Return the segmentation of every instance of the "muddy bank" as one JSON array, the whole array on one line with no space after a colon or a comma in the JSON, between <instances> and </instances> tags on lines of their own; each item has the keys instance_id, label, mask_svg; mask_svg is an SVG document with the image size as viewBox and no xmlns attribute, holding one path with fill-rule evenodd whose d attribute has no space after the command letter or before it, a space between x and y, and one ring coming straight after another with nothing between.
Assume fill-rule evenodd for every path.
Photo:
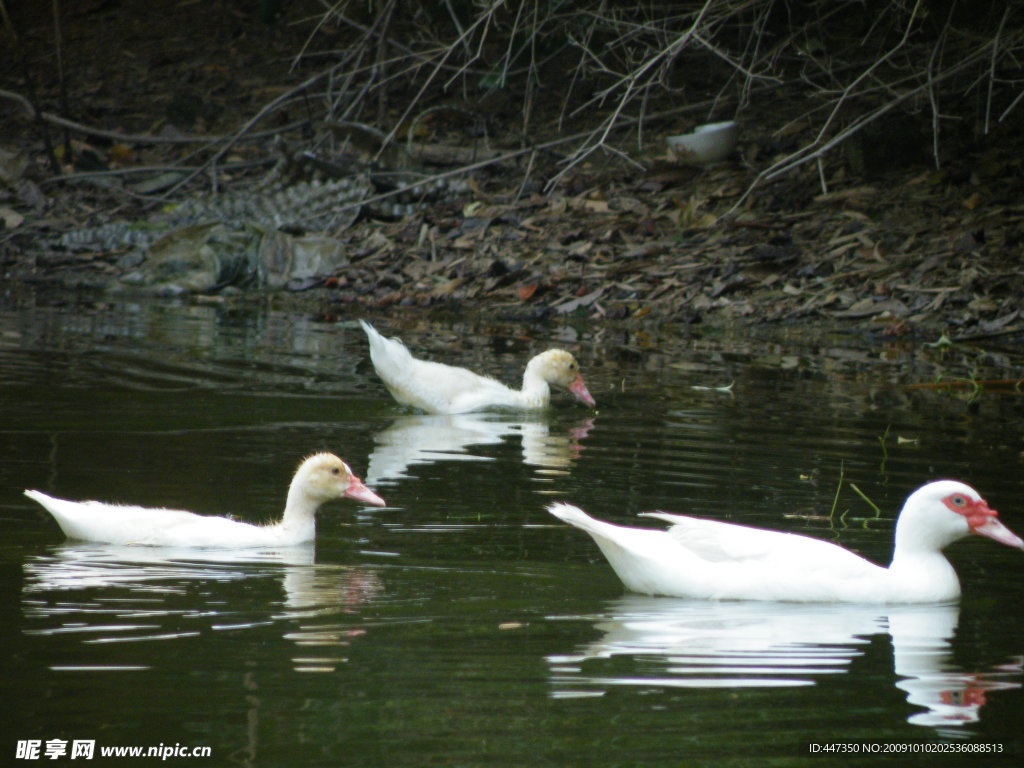
<instances>
[{"instance_id":1,"label":"muddy bank","mask_svg":"<svg viewBox=\"0 0 1024 768\"><path fill-rule=\"evenodd\" d=\"M579 316L612 320L699 323L827 322L873 326L885 334L1011 335L1023 327L1024 274L1020 266L1022 229L1017 180L997 160L992 177L970 176L960 184L920 167L865 183L836 184L827 195L809 187L809 180L791 179L754 192L742 211L726 213L751 180L751 172L738 160L696 171L674 168L638 179L613 170L580 176L558 193L517 195L495 178L472 195L391 221L366 218L335 234L337 259L276 288L291 302L350 305L379 310L387 307L460 308L512 317ZM3 263L4 279L115 291L146 290L124 279L140 267L125 249L78 253L55 247L52 232L28 219L4 236ZM244 300L245 287L196 291L228 300Z\"/></svg>"},{"instance_id":2,"label":"muddy bank","mask_svg":"<svg viewBox=\"0 0 1024 768\"><path fill-rule=\"evenodd\" d=\"M492 116L485 139L465 110L436 111L405 149L420 174L457 177L466 185L459 193L399 214L355 209L350 221L332 221L330 231L265 227L248 235L232 275L203 240L192 248L202 263L185 279L157 280L149 249L115 242L93 249L70 248L63 238L79 228L150 219L162 206L210 192L198 184L175 186L188 171L193 145L173 141L187 134L229 135L267 104L267 93L296 78L280 65L304 43L301 28L259 26L251 16L170 4L166 9L178 32L168 37L133 21L131 14L93 9L65 17L69 56L130 38L131 57L90 56L88 68L76 72L74 101L89 107L74 116L97 130L76 133L73 157L63 169L48 168L39 124L17 100L3 100L0 187L0 274L6 280L70 289L195 295L206 301L276 300L321 311L399 307L463 311L512 318L582 317L617 323L840 324L894 336L1013 339L1024 330L1022 252L1024 241L1020 140L1009 127L998 126L984 139L951 144L940 169L929 163L919 134L897 125L769 181L758 181L760 172L808 141L817 128L802 116L808 104L800 88L780 88L740 111L740 144L724 163L692 168L669 157L664 138L715 116L710 108L648 121L641 136L624 134L614 143L623 153L597 153L568 170L558 153L531 150L559 139L553 122L526 142L516 132L514 93L473 108ZM218 181L220 195L252 188L273 162L277 134L312 148L325 129L293 106L231 148ZM52 47L44 17L17 17L30 60L45 61ZM58 104L58 83L51 76L35 83L41 103ZM537 98L537 112L556 106L557 88ZM117 140L117 135L161 135L168 143ZM4 61L5 71L29 92L15 61ZM410 169L403 155L384 170ZM706 94L690 83L695 104ZM563 125L562 135L585 127Z\"/></svg>"}]
</instances>

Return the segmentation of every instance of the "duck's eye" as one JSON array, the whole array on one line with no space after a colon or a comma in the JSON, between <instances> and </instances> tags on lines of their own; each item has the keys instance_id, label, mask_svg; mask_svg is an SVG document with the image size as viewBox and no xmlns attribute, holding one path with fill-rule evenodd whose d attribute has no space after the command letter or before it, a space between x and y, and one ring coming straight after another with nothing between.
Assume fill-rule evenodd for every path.
<instances>
[{"instance_id":1,"label":"duck's eye","mask_svg":"<svg viewBox=\"0 0 1024 768\"><path fill-rule=\"evenodd\" d=\"M967 505L967 501L965 497L961 495L954 495L951 500L953 504L958 507L964 507Z\"/></svg>"},{"instance_id":2,"label":"duck's eye","mask_svg":"<svg viewBox=\"0 0 1024 768\"><path fill-rule=\"evenodd\" d=\"M340 473L340 468L336 467L334 467L330 470L333 475L339 475Z\"/></svg>"}]
</instances>

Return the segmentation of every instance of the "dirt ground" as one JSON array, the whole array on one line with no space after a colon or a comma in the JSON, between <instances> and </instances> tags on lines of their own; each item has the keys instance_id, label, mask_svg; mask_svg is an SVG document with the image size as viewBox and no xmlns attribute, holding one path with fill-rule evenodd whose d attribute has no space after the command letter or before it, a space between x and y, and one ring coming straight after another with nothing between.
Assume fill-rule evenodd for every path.
<instances>
[{"instance_id":1,"label":"dirt ground","mask_svg":"<svg viewBox=\"0 0 1024 768\"><path fill-rule=\"evenodd\" d=\"M295 300L378 307L466 308L511 317L578 316L625 323L838 323L870 328L882 334L975 339L1024 333L1024 224L1022 135L1017 125L999 125L984 138L949 137L939 169L927 156L928 135L911 133L912 151L898 120L851 144L768 182L756 182L760 171L811 139L816 128L798 88L756 94L735 114L742 128L737 150L728 160L703 168L676 163L667 152L664 137L728 115L708 109L646 121L644 129L611 134L611 151L598 151L550 184L574 146L570 141L471 171L472 194L390 221L365 215L339 234L349 263L295 289ZM0 266L6 279L60 286L100 288L117 280L119 253L70 253L54 244L62 230L146 215L161 199L139 194L129 168L152 167L152 175L196 165L197 143L169 143L186 136L230 136L275 98L324 65L314 56L292 65L309 37L310 24L266 23L254 3L96 0L63 6L61 60L57 61L50 4L6 1L19 42L0 54ZM586 124L560 126L541 117L524 140L515 93L497 93L467 111L487 114L487 129L451 114L429 121L415 141L438 157L471 147L501 155L589 128ZM226 188L249 183L266 169L274 130L288 131L292 142L309 136L318 108L299 99L255 126L265 138L236 144L223 159L234 167L217 178ZM401 111L402 89L396 88L379 105L378 126L384 131ZM285 21L313 18L320 4L293 1ZM88 129L65 131L59 120L33 120L27 103ZM48 161L46 146L56 147L69 137L73 152ZM538 113L559 100L555 82L538 102ZM434 174L459 169L455 160L432 166ZM199 180L178 194L201 192Z\"/></svg>"}]
</instances>

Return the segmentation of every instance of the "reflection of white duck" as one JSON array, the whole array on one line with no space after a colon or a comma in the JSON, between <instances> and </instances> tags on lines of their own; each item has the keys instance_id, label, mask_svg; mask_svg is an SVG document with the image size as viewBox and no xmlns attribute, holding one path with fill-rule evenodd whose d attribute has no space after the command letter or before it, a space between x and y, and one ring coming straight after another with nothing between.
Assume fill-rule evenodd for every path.
<instances>
[{"instance_id":1,"label":"reflection of white duck","mask_svg":"<svg viewBox=\"0 0 1024 768\"><path fill-rule=\"evenodd\" d=\"M907 702L925 708L907 718L914 725L957 726L978 720L984 697L977 692L1021 687L1004 679L1010 674L1021 674L1020 664L999 667L990 672L967 674L954 668L950 644L957 624L959 609L954 605L879 606L802 604L760 602L714 602L630 596L614 602L594 624L603 636L574 653L547 657L557 697L593 695L593 691L621 685L708 688L787 687L816 685L820 676L845 673L874 635L891 635L894 671L900 678L895 685L907 694ZM624 673L621 662L608 667L607 673L599 661L618 657L663 658L663 668L653 673L650 664L642 665L647 674Z\"/></svg>"},{"instance_id":2,"label":"reflection of white duck","mask_svg":"<svg viewBox=\"0 0 1024 768\"><path fill-rule=\"evenodd\" d=\"M366 635L368 631L362 622L353 620L355 616L384 590L383 584L373 569L332 565L319 565L304 568L291 568L286 571L283 583L286 595L284 610L274 616L274 620L287 621L291 626L283 636L301 649L301 655L293 657L295 670L305 672L331 672L346 661L344 650L356 638Z\"/></svg>"},{"instance_id":3,"label":"reflection of white duck","mask_svg":"<svg viewBox=\"0 0 1024 768\"><path fill-rule=\"evenodd\" d=\"M24 493L47 509L69 538L106 543L161 546L235 548L292 546L311 542L315 536L315 514L320 505L328 501L344 497L380 506L386 503L356 477L345 462L333 454L321 453L308 458L299 466L290 485L284 514L278 522L266 525L255 525L222 517L198 515L188 511L110 504L96 501L76 502L52 497L38 491L28 490Z\"/></svg>"},{"instance_id":4,"label":"reflection of white duck","mask_svg":"<svg viewBox=\"0 0 1024 768\"><path fill-rule=\"evenodd\" d=\"M174 597L186 592L189 581L202 584L198 599L203 608L193 606L189 615L206 617L211 628L220 631L240 631L276 622L283 624L285 638L300 646L318 646L320 651L307 650L293 661L301 671L333 671L340 659L325 646L343 646L366 631L357 624L337 621L340 614L356 614L384 589L373 569L314 563L314 545L251 549L199 549L191 547L147 547L79 542L60 545L47 553L25 559L24 612L37 621L28 633L35 636L76 633L90 642L123 642L192 637L199 634L198 627L181 628L173 621L160 621L180 614ZM277 611L268 617L257 610L252 618L237 607L237 597L225 600L226 593L211 584L250 580L280 579L285 600L269 604ZM74 599L74 590L118 590L116 600L110 594L99 600L110 608L97 608L92 599ZM82 618L68 619L79 605Z\"/></svg>"},{"instance_id":5,"label":"reflection of white duck","mask_svg":"<svg viewBox=\"0 0 1024 768\"><path fill-rule=\"evenodd\" d=\"M312 545L275 548L209 549L190 547L146 547L78 541L59 545L46 554L27 559L24 564L26 593L56 591L64 592L86 589L128 588L147 594L147 584L157 584L153 592L166 592L165 582L183 583L188 581L225 582L278 572L281 566L313 565L316 550Z\"/></svg>"},{"instance_id":6,"label":"reflection of white duck","mask_svg":"<svg viewBox=\"0 0 1024 768\"><path fill-rule=\"evenodd\" d=\"M1022 540L1006 528L975 490L957 481L945 480L924 485L908 497L896 525L894 554L890 567L883 568L835 544L795 534L763 530L722 522L661 513L645 513L671 523L667 531L621 527L591 518L578 508L560 502L547 507L551 514L591 534L626 587L639 593L717 599L740 599L821 602L918 603L952 601L960 596L960 586L954 569L942 553L944 547L974 532L1010 546L1024 549Z\"/></svg>"},{"instance_id":7,"label":"reflection of white duck","mask_svg":"<svg viewBox=\"0 0 1024 768\"><path fill-rule=\"evenodd\" d=\"M920 610L890 609L888 619L894 654L894 671L901 678L895 685L907 694L907 702L926 708L908 717L908 722L917 725L939 727L967 724L978 721L988 692L1020 688L1020 684L1005 679L1011 675L1019 677L1022 670L1020 657L1013 662L999 666L988 672L970 673L959 670L953 663L950 645L957 623L958 613L954 606L946 606L946 610L924 608Z\"/></svg>"},{"instance_id":8,"label":"reflection of white duck","mask_svg":"<svg viewBox=\"0 0 1024 768\"><path fill-rule=\"evenodd\" d=\"M428 413L445 414L465 413L489 408L540 409L549 406L551 385L566 389L582 402L592 407L596 404L582 379L577 362L568 351L554 349L541 353L530 360L524 373L521 391L512 389L494 379L476 374L466 369L414 358L401 340L385 338L368 323L359 321L369 340L371 360L378 375L396 400L400 403L418 408Z\"/></svg>"},{"instance_id":9,"label":"reflection of white duck","mask_svg":"<svg viewBox=\"0 0 1024 768\"><path fill-rule=\"evenodd\" d=\"M545 421L510 420L498 414L411 414L395 419L388 427L374 434L375 447L368 459L367 483L374 485L406 477L410 466L446 461L489 461L490 457L468 452L468 447L500 444L507 437L521 437L524 461L529 465L554 469L568 467L579 455L580 447L577 441L585 437L592 424L589 419L566 435L550 434L550 425Z\"/></svg>"}]
</instances>

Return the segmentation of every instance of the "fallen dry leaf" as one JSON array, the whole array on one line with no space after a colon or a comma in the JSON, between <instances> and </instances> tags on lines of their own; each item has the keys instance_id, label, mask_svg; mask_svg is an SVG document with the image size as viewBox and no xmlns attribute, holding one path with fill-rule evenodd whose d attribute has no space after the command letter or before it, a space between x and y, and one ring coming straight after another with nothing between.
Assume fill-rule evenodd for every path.
<instances>
[{"instance_id":1,"label":"fallen dry leaf","mask_svg":"<svg viewBox=\"0 0 1024 768\"><path fill-rule=\"evenodd\" d=\"M536 292L538 288L538 283L530 283L532 284L523 285L518 288L518 296L521 301L528 301Z\"/></svg>"},{"instance_id":2,"label":"fallen dry leaf","mask_svg":"<svg viewBox=\"0 0 1024 768\"><path fill-rule=\"evenodd\" d=\"M16 211L12 209L4 207L0 207L0 221L2 221L5 229L14 229L23 223L24 217Z\"/></svg>"}]
</instances>

